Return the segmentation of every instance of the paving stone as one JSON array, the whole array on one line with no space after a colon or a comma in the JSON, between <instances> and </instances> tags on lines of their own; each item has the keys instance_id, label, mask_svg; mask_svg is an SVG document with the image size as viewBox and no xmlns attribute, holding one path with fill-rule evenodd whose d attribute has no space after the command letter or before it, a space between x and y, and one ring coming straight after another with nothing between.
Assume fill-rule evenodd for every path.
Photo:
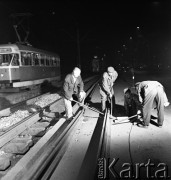
<instances>
[{"instance_id":1,"label":"paving stone","mask_svg":"<svg viewBox=\"0 0 171 180\"><path fill-rule=\"evenodd\" d=\"M20 137L22 136L18 137L17 137L10 142L15 143L26 143L30 146L32 146L33 145L32 136L26 136Z\"/></svg>"},{"instance_id":2,"label":"paving stone","mask_svg":"<svg viewBox=\"0 0 171 180\"><path fill-rule=\"evenodd\" d=\"M19 135L25 135L38 136L43 136L44 135L46 131L45 132L46 128L44 127L36 127L38 128L34 127L36 128L31 128L27 129Z\"/></svg>"},{"instance_id":3,"label":"paving stone","mask_svg":"<svg viewBox=\"0 0 171 180\"><path fill-rule=\"evenodd\" d=\"M47 128L45 127L49 126L50 123L48 122L36 122L36 123L29 127L32 128L37 128L42 127Z\"/></svg>"},{"instance_id":4,"label":"paving stone","mask_svg":"<svg viewBox=\"0 0 171 180\"><path fill-rule=\"evenodd\" d=\"M11 165L11 161L9 157L2 156L2 158L0 155L0 171L4 171L5 170Z\"/></svg>"},{"instance_id":5,"label":"paving stone","mask_svg":"<svg viewBox=\"0 0 171 180\"><path fill-rule=\"evenodd\" d=\"M4 152L14 154L25 154L29 149L29 144L25 143L11 143L11 142L7 144L1 148Z\"/></svg>"}]
</instances>

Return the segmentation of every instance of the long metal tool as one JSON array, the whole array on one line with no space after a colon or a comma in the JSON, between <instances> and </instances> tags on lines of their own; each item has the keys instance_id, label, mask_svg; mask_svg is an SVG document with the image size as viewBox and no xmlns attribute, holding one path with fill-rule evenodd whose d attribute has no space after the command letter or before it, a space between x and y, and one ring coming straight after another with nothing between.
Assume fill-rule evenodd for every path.
<instances>
[{"instance_id":1,"label":"long metal tool","mask_svg":"<svg viewBox=\"0 0 171 180\"><path fill-rule=\"evenodd\" d=\"M110 98L111 110L110 111L112 117L113 105L112 98L111 100Z\"/></svg>"},{"instance_id":2,"label":"long metal tool","mask_svg":"<svg viewBox=\"0 0 171 180\"><path fill-rule=\"evenodd\" d=\"M128 120L137 116L139 115L137 114L134 115L129 117L125 117L125 119L129 119ZM117 116L116 119L117 121Z\"/></svg>"},{"instance_id":3,"label":"long metal tool","mask_svg":"<svg viewBox=\"0 0 171 180\"><path fill-rule=\"evenodd\" d=\"M103 115L105 114L101 112L94 108L92 108L86 105L82 105L83 104L75 100L70 100L79 104L83 106L82 107L88 108L101 114Z\"/></svg>"},{"instance_id":4,"label":"long metal tool","mask_svg":"<svg viewBox=\"0 0 171 180\"><path fill-rule=\"evenodd\" d=\"M90 107L86 105L83 105L82 104L82 103L79 102L75 100L70 100L77 103L81 105L82 105L82 106L83 107L87 108L91 110L99 113L100 114L105 115L105 114L94 108ZM111 115L110 116L111 119L115 119L117 118Z\"/></svg>"},{"instance_id":5,"label":"long metal tool","mask_svg":"<svg viewBox=\"0 0 171 180\"><path fill-rule=\"evenodd\" d=\"M121 121L129 120L141 114L135 114L135 115L128 117L126 117L121 120L118 119L120 117L116 117L113 121L114 123L117 119L119 121L117 122L123 122Z\"/></svg>"}]
</instances>

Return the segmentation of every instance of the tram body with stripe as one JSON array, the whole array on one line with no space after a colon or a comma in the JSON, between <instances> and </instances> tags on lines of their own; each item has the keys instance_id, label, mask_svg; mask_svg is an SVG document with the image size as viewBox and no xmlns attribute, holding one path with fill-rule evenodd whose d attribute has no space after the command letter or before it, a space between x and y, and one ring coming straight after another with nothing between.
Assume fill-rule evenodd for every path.
<instances>
[{"instance_id":1,"label":"tram body with stripe","mask_svg":"<svg viewBox=\"0 0 171 180\"><path fill-rule=\"evenodd\" d=\"M58 81L61 79L60 64L60 58L57 54L42 50L31 47L33 46L28 46L20 44L7 44L5 45L0 45L0 85L1 89L14 88L18 88L27 87L40 84L46 81L50 82L54 81Z\"/></svg>"}]
</instances>

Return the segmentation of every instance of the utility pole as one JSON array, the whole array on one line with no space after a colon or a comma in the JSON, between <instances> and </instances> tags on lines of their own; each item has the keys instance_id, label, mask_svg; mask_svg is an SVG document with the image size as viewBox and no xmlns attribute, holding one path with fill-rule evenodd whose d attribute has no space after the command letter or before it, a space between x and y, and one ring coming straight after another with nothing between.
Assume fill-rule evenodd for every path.
<instances>
[{"instance_id":1,"label":"utility pole","mask_svg":"<svg viewBox=\"0 0 171 180\"><path fill-rule=\"evenodd\" d=\"M80 38L78 25L77 23L77 43L78 57L78 66L81 70L81 64L80 51Z\"/></svg>"},{"instance_id":2,"label":"utility pole","mask_svg":"<svg viewBox=\"0 0 171 180\"><path fill-rule=\"evenodd\" d=\"M76 30L76 36L75 36L71 34L67 30L63 29L61 30L64 32L76 43L77 47L77 63L79 64L77 64L80 69L81 67L81 55L80 46L80 42L84 41L88 35L92 30L90 30L82 37L80 37L80 33L78 24L75 20Z\"/></svg>"}]
</instances>

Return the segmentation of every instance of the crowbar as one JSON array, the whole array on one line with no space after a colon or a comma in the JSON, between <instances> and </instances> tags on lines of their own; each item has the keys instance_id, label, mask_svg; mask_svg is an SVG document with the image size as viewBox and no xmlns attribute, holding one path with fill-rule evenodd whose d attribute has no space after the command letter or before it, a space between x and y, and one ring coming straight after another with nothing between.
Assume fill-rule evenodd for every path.
<instances>
[{"instance_id":1,"label":"crowbar","mask_svg":"<svg viewBox=\"0 0 171 180\"><path fill-rule=\"evenodd\" d=\"M82 103L79 102L75 100L70 100L77 103L81 105L82 105L82 106L83 107L87 108L91 110L99 113L100 114L104 115L105 114L96 109L88 106L87 105L83 105L82 104ZM110 116L111 119L115 119L117 118L111 115Z\"/></svg>"},{"instance_id":2,"label":"crowbar","mask_svg":"<svg viewBox=\"0 0 171 180\"><path fill-rule=\"evenodd\" d=\"M119 121L119 122L123 122L122 121L131 119L141 114L135 114L135 115L128 117L126 117ZM112 121L115 122L115 120L120 120L118 118L120 117L117 117Z\"/></svg>"}]
</instances>

